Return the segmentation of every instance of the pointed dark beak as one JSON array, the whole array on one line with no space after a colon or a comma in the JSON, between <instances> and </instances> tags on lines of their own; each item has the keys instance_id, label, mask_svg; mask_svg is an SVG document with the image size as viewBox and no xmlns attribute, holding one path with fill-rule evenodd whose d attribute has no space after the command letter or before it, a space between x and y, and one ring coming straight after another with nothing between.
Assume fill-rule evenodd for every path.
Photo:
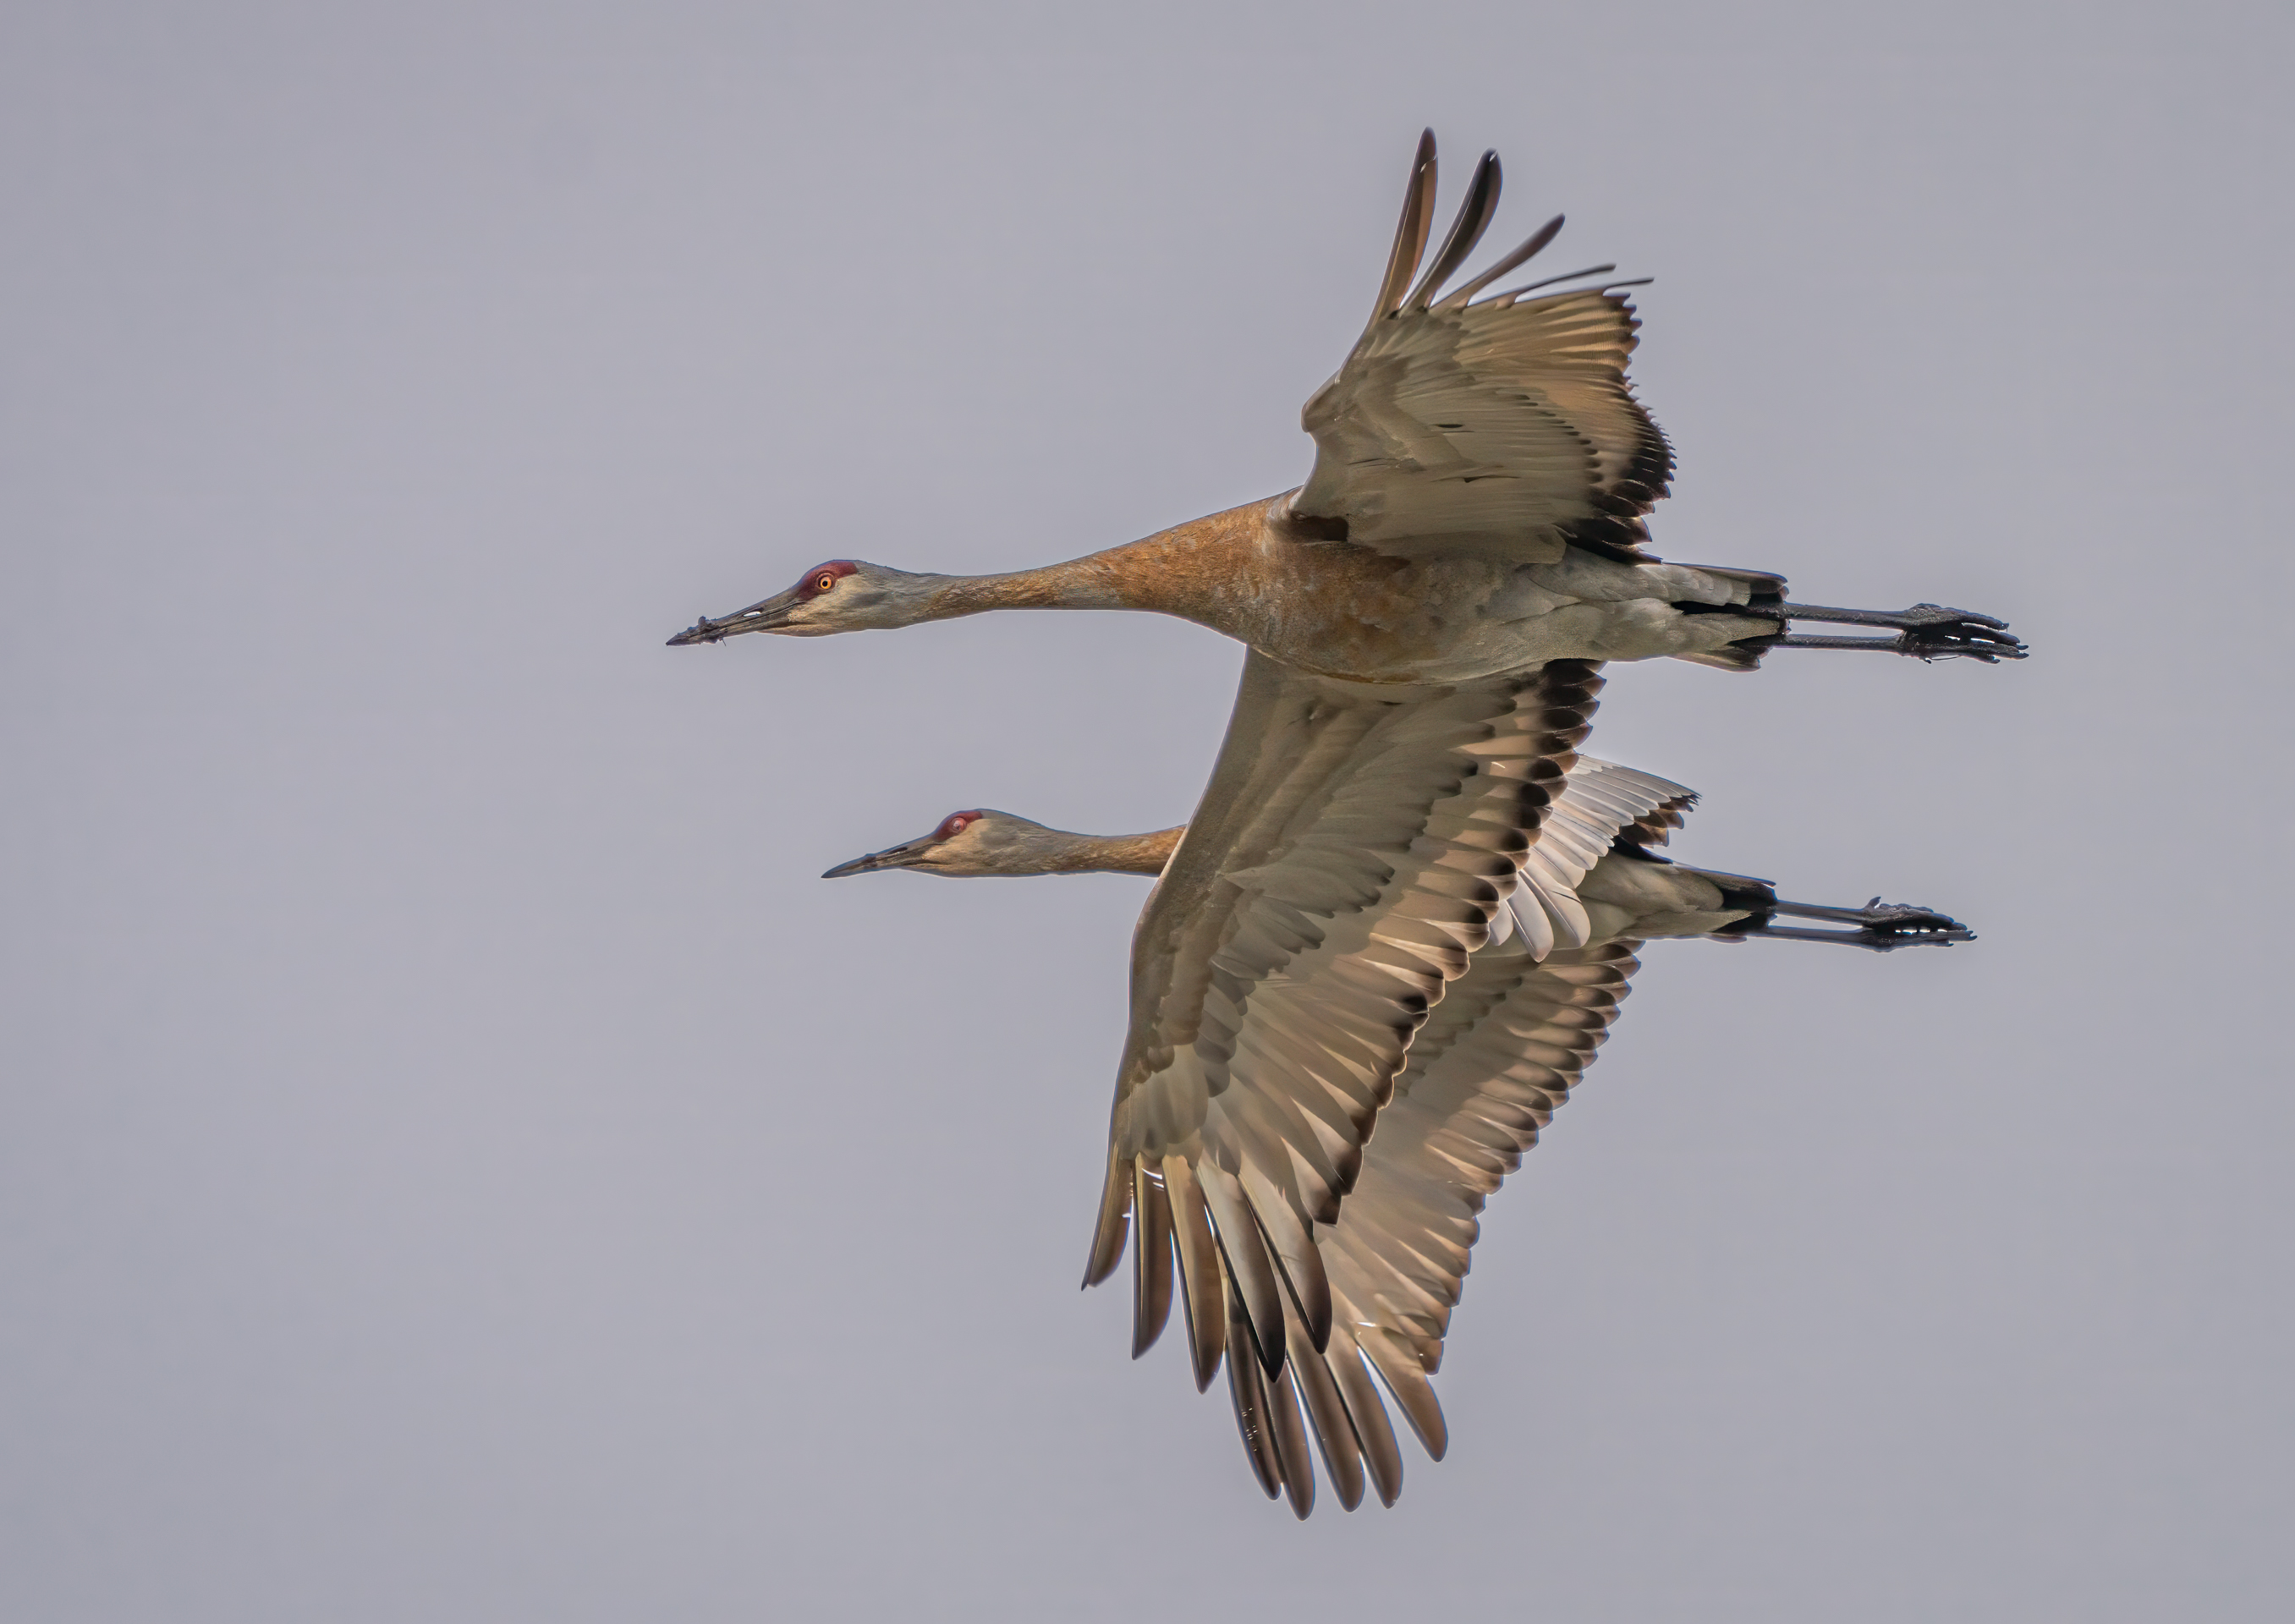
<instances>
[{"instance_id":1,"label":"pointed dark beak","mask_svg":"<svg viewBox=\"0 0 2295 1624\"><path fill-rule=\"evenodd\" d=\"M821 877L826 878L841 877L876 870L914 866L916 860L933 844L929 838L921 838L860 857L829 869Z\"/></svg>"},{"instance_id":2,"label":"pointed dark beak","mask_svg":"<svg viewBox=\"0 0 2295 1624\"><path fill-rule=\"evenodd\" d=\"M781 592L717 620L704 616L692 626L667 640L667 646L675 647L722 641L728 637L746 632L775 631L787 623L798 600L793 591Z\"/></svg>"}]
</instances>

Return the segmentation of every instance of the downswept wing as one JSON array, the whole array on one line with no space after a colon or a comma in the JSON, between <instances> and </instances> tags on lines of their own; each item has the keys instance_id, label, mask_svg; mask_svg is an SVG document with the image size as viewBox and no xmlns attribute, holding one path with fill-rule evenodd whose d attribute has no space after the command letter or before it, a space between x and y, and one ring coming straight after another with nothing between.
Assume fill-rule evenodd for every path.
<instances>
[{"instance_id":1,"label":"downswept wing","mask_svg":"<svg viewBox=\"0 0 2295 1624\"><path fill-rule=\"evenodd\" d=\"M1581 755L1545 811L1509 910L1493 918L1494 935L1418 1027L1335 1223L1317 1221L1311 1236L1334 1310L1327 1341L1318 1347L1299 1298L1275 1292L1287 1355L1281 1370L1265 1377L1252 1350L1262 1340L1221 1255L1197 1174L1185 1156L1168 1156L1157 1179L1139 1158L1130 1169L1139 1236L1135 1357L1151 1339L1171 1297L1165 1252L1177 1251L1184 1296L1213 1306L1210 1318L1189 1307L1190 1343L1199 1387L1208 1383L1225 1351L1238 1428L1262 1489L1286 1496L1300 1516L1311 1510L1315 1485L1304 1439L1314 1438L1333 1489L1350 1510L1369 1485L1391 1506L1400 1493L1403 1463L1381 1391L1391 1394L1432 1454L1444 1451L1444 1421L1427 1377L1435 1368L1482 1202L1528 1146L1597 1044L1634 967L1630 945L1540 943L1532 926L1541 908L1553 910L1620 835L1659 844L1696 797L1683 785Z\"/></svg>"},{"instance_id":2,"label":"downswept wing","mask_svg":"<svg viewBox=\"0 0 2295 1624\"><path fill-rule=\"evenodd\" d=\"M1335 1365L1358 1350L1371 1364L1430 1455L1440 1459L1448 1443L1445 1424L1430 1383L1479 1232L1479 1213L1578 1081L1610 1029L1636 968L1639 941L1621 939L1556 951L1540 961L1515 942L1483 952L1421 1030L1336 1226L1316 1231L1335 1302L1335 1327L1327 1356Z\"/></svg>"},{"instance_id":3,"label":"downswept wing","mask_svg":"<svg viewBox=\"0 0 2295 1624\"><path fill-rule=\"evenodd\" d=\"M1335 1226L1316 1228L1334 1301L1334 1330L1317 1367L1295 1373L1332 1482L1351 1509L1367 1476L1386 1505L1399 1497L1403 1466L1382 1394L1390 1395L1430 1454L1439 1459L1447 1447L1447 1427L1431 1383L1488 1196L1516 1165L1602 1042L1637 964L1638 942L1575 943L1549 952L1532 935L1533 910L1546 899L1525 861L1525 882L1510 904L1523 929L1479 952L1418 1031ZM1687 787L1629 768L1581 755L1549 810L1530 858L1545 852L1553 883L1574 886L1617 836L1660 845L1697 798ZM1319 1414L1312 1394L1335 1395L1336 1416Z\"/></svg>"},{"instance_id":4,"label":"downswept wing","mask_svg":"<svg viewBox=\"0 0 2295 1624\"><path fill-rule=\"evenodd\" d=\"M1282 1371L1292 1315L1305 1343L1319 1352L1330 1339L1331 1297L1313 1236L1355 1183L1369 1128L1427 1011L1484 944L1590 715L1600 683L1591 665L1572 661L1471 685L1406 689L1334 681L1299 673L1254 652L1247 656L1234 715L1205 799L1144 910L1133 941L1133 1013L1112 1116L1109 1175L1086 1283L1106 1278L1120 1260L1133 1209L1141 1212L1136 1349L1152 1342L1172 1295L1166 1281L1175 1251L1199 1384L1242 1333L1270 1378Z\"/></svg>"},{"instance_id":5,"label":"downswept wing","mask_svg":"<svg viewBox=\"0 0 2295 1624\"><path fill-rule=\"evenodd\" d=\"M1673 456L1662 434L1634 396L1625 374L1638 324L1628 298L1605 287L1526 298L1522 289L1473 302L1481 289L1544 246L1561 224L1558 218L1493 267L1446 298L1436 297L1496 210L1499 166L1488 154L1448 241L1416 288L1403 292L1418 264L1433 191L1432 138L1423 144L1378 309L1344 366L1305 404L1302 424L1318 445L1314 469L1288 509L1303 536L1347 541L1405 559L1467 553L1531 564L1557 560L1569 542L1627 559L1646 557L1644 518L1668 491Z\"/></svg>"}]
</instances>

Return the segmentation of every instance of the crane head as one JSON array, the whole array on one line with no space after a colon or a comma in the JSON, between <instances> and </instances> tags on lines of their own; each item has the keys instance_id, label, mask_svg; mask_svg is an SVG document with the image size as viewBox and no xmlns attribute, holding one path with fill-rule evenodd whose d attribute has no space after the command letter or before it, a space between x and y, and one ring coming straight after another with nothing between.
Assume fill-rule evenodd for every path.
<instances>
[{"instance_id":1,"label":"crane head","mask_svg":"<svg viewBox=\"0 0 2295 1624\"><path fill-rule=\"evenodd\" d=\"M924 836L842 863L826 871L822 877L839 877L882 869L908 869L950 877L1048 873L1060 838L1058 832L1015 815L984 808L954 812Z\"/></svg>"},{"instance_id":2,"label":"crane head","mask_svg":"<svg viewBox=\"0 0 2295 1624\"><path fill-rule=\"evenodd\" d=\"M667 640L672 647L718 642L732 635L757 632L793 636L819 636L850 631L902 626L920 619L935 578L856 560L833 559L812 568L791 588L720 618L700 617L694 625Z\"/></svg>"}]
</instances>

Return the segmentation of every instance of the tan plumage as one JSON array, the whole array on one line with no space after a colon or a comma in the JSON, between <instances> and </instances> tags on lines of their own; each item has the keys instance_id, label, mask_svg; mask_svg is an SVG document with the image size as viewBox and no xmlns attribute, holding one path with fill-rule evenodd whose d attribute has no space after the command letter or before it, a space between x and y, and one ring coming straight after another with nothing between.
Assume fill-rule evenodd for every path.
<instances>
[{"instance_id":1,"label":"tan plumage","mask_svg":"<svg viewBox=\"0 0 2295 1624\"><path fill-rule=\"evenodd\" d=\"M1134 1228L1134 1355L1154 1343L1179 1295L1199 1385L1226 1359L1238 1424L1262 1483L1305 1516L1314 1498L1303 1422L1311 1418L1341 1499L1399 1489L1401 1462L1369 1369L1436 1455L1445 1433L1430 1383L1485 1196L1515 1163L1601 1039L1633 960L1613 943L1647 904L1716 930L1752 881L1671 893L1621 881L1589 910L1613 837L1677 823L1687 792L1616 768L1589 771L1555 809L1600 687L1596 661L1676 656L1742 669L1770 647L1842 643L1782 636L1792 617L1888 625L1902 634L1845 645L1994 659L2021 654L1996 622L1930 606L1884 614L1787 605L1775 576L1663 564L1644 553L1641 518L1667 488L1671 453L1625 382L1635 319L1614 289L1478 297L1553 237L1558 220L1444 298L1496 211L1500 171L1486 154L1450 233L1422 271L1436 180L1431 135L1422 146L1373 319L1344 366L1304 409L1317 458L1304 486L1065 564L997 576L927 576L831 559L788 591L672 640L692 644L751 632L808 637L1010 608L1122 608L1180 615L1250 646L1233 718L1202 804L1163 869L1133 939L1131 1016L1086 1284L1111 1275ZM831 871L905 865L951 873L1143 866L1157 837L1103 844L984 812L953 815L935 836ZM966 868L995 838L1050 867ZM1428 1031L1454 983L1474 993Z\"/></svg>"},{"instance_id":2,"label":"tan plumage","mask_svg":"<svg viewBox=\"0 0 2295 1624\"><path fill-rule=\"evenodd\" d=\"M1341 1316L1398 1400L1429 1454L1440 1459L1448 1441L1441 1410L1424 1378L1439 1369L1442 1343L1478 1233L1477 1214L1578 1081L1606 1033L1635 968L1638 941L1629 938L1557 950L1540 962L1518 943L1487 951L1423 1028L1338 1225L1317 1232Z\"/></svg>"},{"instance_id":3,"label":"tan plumage","mask_svg":"<svg viewBox=\"0 0 2295 1624\"><path fill-rule=\"evenodd\" d=\"M1368 1481L1388 1505L1400 1494L1402 1466L1379 1390L1382 1386L1431 1456L1442 1457L1448 1428L1430 1383L1478 1231L1477 1214L1583 1073L1624 995L1638 942L1621 938L1544 950L1525 927L1481 949L1418 1026L1338 1210L1311 1228L1335 1318L1319 1347L1301 1297L1287 1293L1254 1310L1229 1270L1221 1285L1230 1353L1245 1346L1270 1310L1283 1316L1287 1369L1229 1373L1239 1431L1270 1497L1283 1490L1300 1516L1311 1508L1311 1488L1292 1481L1293 1455L1280 1447L1286 1390L1295 1393L1319 1444L1334 1490L1351 1510ZM1603 763L1589 763L1571 778L1546 820L1583 831L1607 822L1613 832L1678 816L1694 797L1678 786ZM1199 1225L1227 1235L1249 1224L1251 1214L1209 1206ZM1137 1275L1158 1278L1169 1267L1151 1239L1148 1252L1134 1247ZM1523 924L1542 918L1527 888L1513 911ZM1169 1222L1154 1204L1143 1236L1161 1235ZM1699 919L1714 929L1745 916L1743 910ZM1209 1376L1208 1359L1197 1356L1198 1386ZM1587 869L1563 861L1562 873L1581 880Z\"/></svg>"},{"instance_id":4,"label":"tan plumage","mask_svg":"<svg viewBox=\"0 0 2295 1624\"><path fill-rule=\"evenodd\" d=\"M1678 821L1695 797L1679 785L1599 761L1580 761L1548 808L1539 839L1568 848L1548 857L1549 886L1524 887L1513 906L1513 932L1481 948L1418 1026L1342 1204L1312 1226L1311 1237L1335 1319L1318 1347L1299 1298L1280 1298L1294 1378L1343 1506L1358 1505L1367 1476L1388 1505L1401 1490L1401 1464L1377 1389L1362 1373L1367 1359L1429 1453L1439 1459L1447 1446L1446 1424L1430 1383L1476 1231L1475 1214L1584 1070L1635 966L1630 943L1585 943L1586 915L1570 894L1622 829ZM1264 1404L1279 1403L1280 1389L1237 1390L1237 1423L1249 1448ZM1553 950L1529 927L1555 922L1565 900L1580 927L1573 944ZM1258 1317L1237 1297L1230 1312L1230 1338ZM1134 1249L1137 1272L1159 1275L1167 1265Z\"/></svg>"},{"instance_id":5,"label":"tan plumage","mask_svg":"<svg viewBox=\"0 0 2295 1624\"><path fill-rule=\"evenodd\" d=\"M1442 1415L1427 1380L1455 1283L1421 1282L1373 1236L1335 1253L1365 1173L1387 1143L1392 1083L1429 1018L1442 1022L1447 993L1487 981L1474 967L1489 954L1510 964L1586 942L1589 921L1573 892L1621 828L1678 816L1693 797L1682 786L1599 761L1571 765L1599 682L1586 668L1551 668L1535 680L1397 698L1305 676L1251 656L1213 784L1162 875L1134 935L1134 1018L1112 1118L1109 1178L1087 1270L1088 1285L1112 1274L1134 1221L1135 1356L1153 1342L1170 1289L1172 1235L1214 1237L1190 1275L1186 1245L1178 1253L1196 1380L1204 1385L1220 1358L1198 1327L1221 1324L1237 1425L1262 1485L1303 1516L1312 1506L1287 1432L1302 1403L1343 1506L1355 1506L1368 1482L1390 1503L1400 1489L1401 1462L1366 1358L1432 1453L1443 1449ZM1384 1207L1398 1196L1426 1203L1413 1168L1376 1180L1368 1226L1401 1221ZM1453 1019L1441 1025L1442 1049L1458 1047ZM1455 1216L1437 1212L1433 1223L1455 1235ZM1473 998L1478 1017L1502 1000ZM1248 1350L1258 1372L1232 1367Z\"/></svg>"},{"instance_id":6,"label":"tan plumage","mask_svg":"<svg viewBox=\"0 0 2295 1624\"><path fill-rule=\"evenodd\" d=\"M1426 714L1347 694L1275 669L1249 673L1203 820L1188 829L1110 838L1066 834L1000 812L956 813L934 835L833 871L898 865L956 875L1160 870L1163 878L1139 927L1145 980L1163 992L1144 1000L1133 1045L1163 1056L1161 1072L1214 1073L1195 1038L1142 1038L1188 1017L1172 986L1222 987L1228 1000L1221 1092L1205 1091L1202 1127L1158 1153L1126 1148L1123 1122L1143 1084L1119 1098L1090 1278L1113 1272L1134 1221L1134 1353L1147 1349L1180 1299L1198 1389L1226 1362L1237 1427L1261 1486L1305 1515L1315 1493L1301 1439L1313 1436L1335 1494L1351 1509L1368 1486L1392 1504L1403 1475L1388 1402L1436 1457L1447 1448L1447 1426L1431 1383L1478 1233L1478 1212L1581 1075L1617 1011L1645 937L1753 934L1887 946L1968 938L1953 922L1923 910L1818 908L1781 901L1765 882L1670 864L1652 853L1695 801L1678 783L1580 756L1533 820L1522 813L1544 779L1505 777L1525 737L1592 702L1573 686L1543 697L1550 710L1535 725L1520 693L1502 706L1488 693L1419 696ZM1362 1030L1337 1012L1329 1029L1280 1023L1343 981L1327 955L1362 937L1362 918L1421 894L1454 851L1420 836L1370 847L1376 863L1335 870L1315 836L1327 817L1347 828L1346 785L1397 777L1418 784L1425 828L1441 830L1507 806L1533 833L1509 904L1489 910L1483 942L1456 976L1412 959L1432 1010L1394 1019L1411 1030L1366 1138L1355 1118L1317 1114L1310 1080L1353 1104ZM1271 896L1286 899L1298 940L1318 942L1277 966L1221 964L1221 945L1250 938L1236 919ZM1778 926L1774 914L1861 926L1850 933ZM1351 1178L1338 1176L1347 1143L1333 1144L1336 1120L1353 1130ZM1373 1075L1394 1056L1392 1028L1369 1052ZM1462 743L1460 719L1479 714L1489 737ZM1335 1197L1303 1216L1289 1204L1308 1191ZM1210 1142L1240 1148L1232 1168L1205 1154ZM1200 958L1212 974L1154 973L1159 953L1171 973ZM1223 863L1256 879L1221 890ZM1476 772L1430 772L1445 757ZM1321 914L1303 894L1325 886Z\"/></svg>"},{"instance_id":7,"label":"tan plumage","mask_svg":"<svg viewBox=\"0 0 2295 1624\"><path fill-rule=\"evenodd\" d=\"M1201 806L1160 878L1134 935L1132 1018L1112 1113L1109 1184L1086 1274L1090 1283L1114 1269L1143 1179L1161 1180L1166 1157L1188 1163L1244 1309L1244 1324L1270 1378L1284 1363L1286 1300L1319 1351L1328 1341L1332 1301L1311 1227L1333 1221L1359 1168L1362 1144L1417 1025L1490 935L1592 709L1598 680L1583 665L1561 664L1523 677L1409 694L1310 677L1251 655L1227 739ZM1143 1304L1162 1288L1139 1285Z\"/></svg>"},{"instance_id":8,"label":"tan plumage","mask_svg":"<svg viewBox=\"0 0 2295 1624\"><path fill-rule=\"evenodd\" d=\"M1437 174L1432 132L1422 138L1372 318L1336 374L1308 400L1301 417L1316 453L1304 485L1066 562L995 575L919 575L853 559L828 559L793 587L719 620L705 616L671 642L698 644L752 632L807 637L911 624L1000 609L1118 609L1176 615L1238 640L1289 667L1344 681L1414 685L1483 681L1553 662L1678 657L1732 670L1752 669L1772 648L1843 648L1997 662L2025 652L1999 620L1928 603L1893 612L1836 608L1790 601L1781 578L1761 572L1666 563L1648 552L1644 518L1670 486L1672 452L1626 381L1638 322L1619 283L1562 287L1610 272L1608 265L1485 294L1556 236L1559 217L1445 295L1497 212L1501 175L1495 154L1484 154L1442 247L1426 255ZM1884 627L1895 636L1786 635L1796 619Z\"/></svg>"},{"instance_id":9,"label":"tan plumage","mask_svg":"<svg viewBox=\"0 0 2295 1624\"><path fill-rule=\"evenodd\" d=\"M1471 252L1496 212L1501 173L1495 154L1484 154L1450 238L1414 289L1403 292L1423 251L1436 175L1432 133L1423 137L1388 270L1372 320L1340 371L1307 402L1302 423L1318 444L1314 468L1288 510L1302 529L1409 559L1473 553L1530 565L1559 561L1569 543L1632 558L1647 537L1640 520L1668 491L1672 453L1625 379L1638 325L1629 301L1609 288L1583 289L1527 299L1520 289L1474 302L1474 295L1544 248L1561 227L1558 216L1494 265L1437 302L1433 297Z\"/></svg>"}]
</instances>

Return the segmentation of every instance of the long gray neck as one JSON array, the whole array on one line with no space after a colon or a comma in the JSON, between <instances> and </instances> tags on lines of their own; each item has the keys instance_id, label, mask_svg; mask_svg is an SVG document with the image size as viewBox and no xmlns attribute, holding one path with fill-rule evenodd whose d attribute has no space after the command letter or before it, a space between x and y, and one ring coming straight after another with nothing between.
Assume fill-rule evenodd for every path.
<instances>
[{"instance_id":1,"label":"long gray neck","mask_svg":"<svg viewBox=\"0 0 2295 1624\"><path fill-rule=\"evenodd\" d=\"M1006 608L1125 609L1172 615L1249 641L1234 614L1236 600L1252 601L1279 585L1268 573L1262 541L1272 499L1264 498L1088 555L1038 568L981 576L921 577L913 613L920 619L940 619Z\"/></svg>"},{"instance_id":2,"label":"long gray neck","mask_svg":"<svg viewBox=\"0 0 2295 1624\"><path fill-rule=\"evenodd\" d=\"M1037 568L976 576L924 575L918 578L920 589L912 600L919 621L959 617L993 610L1019 608L1111 609L1138 607L1122 589L1122 574L1107 552Z\"/></svg>"},{"instance_id":3,"label":"long gray neck","mask_svg":"<svg viewBox=\"0 0 2295 1624\"><path fill-rule=\"evenodd\" d=\"M1000 853L989 873L1014 876L1068 873L1107 872L1159 876L1185 831L1185 825L1150 833L1112 836L1092 836L1046 828Z\"/></svg>"}]
</instances>

